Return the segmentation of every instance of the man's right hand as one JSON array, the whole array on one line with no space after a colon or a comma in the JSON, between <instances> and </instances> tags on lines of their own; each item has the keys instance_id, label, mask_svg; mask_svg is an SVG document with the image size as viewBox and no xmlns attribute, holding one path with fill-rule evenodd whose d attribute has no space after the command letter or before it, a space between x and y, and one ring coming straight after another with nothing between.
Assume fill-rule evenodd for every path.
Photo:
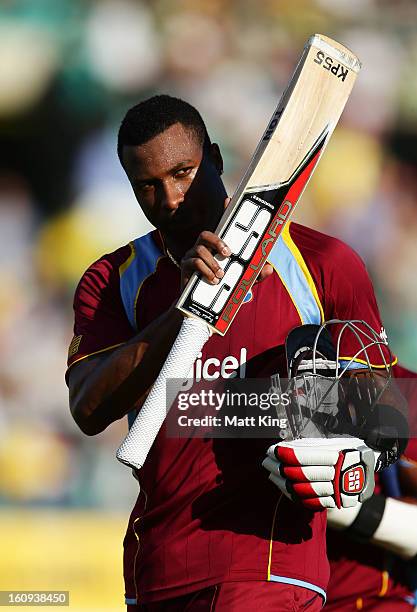
<instances>
[{"instance_id":1,"label":"man's right hand","mask_svg":"<svg viewBox=\"0 0 417 612\"><path fill-rule=\"evenodd\" d=\"M215 234L209 231L203 231L199 236L194 246L188 251L185 254L181 261L181 277L182 287L184 287L194 272L199 272L206 281L212 284L218 284L224 273L219 263L215 258L215 254L222 258L230 256L231 252L228 246Z\"/></svg>"},{"instance_id":2,"label":"man's right hand","mask_svg":"<svg viewBox=\"0 0 417 612\"><path fill-rule=\"evenodd\" d=\"M214 233L210 231L203 231L199 236L194 246L189 250L185 254L181 261L181 287L184 288L194 272L199 272L206 281L214 285L218 284L224 273L215 256L216 255L222 259L231 255L231 251L227 244ZM263 267L258 278L258 282L273 274L273 269L271 265L267 263ZM227 208L230 202L230 198L225 199L224 207Z\"/></svg>"}]
</instances>

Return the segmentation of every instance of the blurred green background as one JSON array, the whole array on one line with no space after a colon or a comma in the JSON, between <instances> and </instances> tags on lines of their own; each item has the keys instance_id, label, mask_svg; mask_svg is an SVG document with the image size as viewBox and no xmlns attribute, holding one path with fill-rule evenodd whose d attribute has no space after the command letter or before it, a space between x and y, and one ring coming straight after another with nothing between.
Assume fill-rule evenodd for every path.
<instances>
[{"instance_id":1,"label":"blurred green background","mask_svg":"<svg viewBox=\"0 0 417 612\"><path fill-rule=\"evenodd\" d=\"M122 609L121 539L138 487L130 472L115 461L114 452L127 427L119 422L97 438L87 438L77 430L69 415L64 377L67 348L72 335L72 295L81 273L95 258L145 232L149 227L139 210L116 156L116 133L126 108L153 93L164 92L185 98L201 110L213 139L219 142L225 158L227 188L232 192L294 67L306 38L316 31L337 39L356 51L364 66L341 122L299 209L298 220L347 241L364 257L373 280L391 345L404 364L417 370L417 3L413 0L194 0L2 0L0 7L0 317L0 539L1 543L0 588L72 589L72 609Z\"/></svg>"}]
</instances>

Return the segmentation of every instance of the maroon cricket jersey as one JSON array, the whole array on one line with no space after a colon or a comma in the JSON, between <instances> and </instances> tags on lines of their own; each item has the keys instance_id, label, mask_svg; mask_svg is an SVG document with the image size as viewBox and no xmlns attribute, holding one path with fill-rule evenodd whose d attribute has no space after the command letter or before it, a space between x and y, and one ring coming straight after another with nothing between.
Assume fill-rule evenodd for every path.
<instances>
[{"instance_id":1,"label":"maroon cricket jersey","mask_svg":"<svg viewBox=\"0 0 417 612\"><path fill-rule=\"evenodd\" d=\"M313 513L282 496L261 466L270 441L251 439L168 438L163 425L142 469L138 473L141 489L130 519L124 543L124 568L127 603L148 602L175 597L221 582L257 580L295 584L325 595L329 574L326 552L326 512ZM264 377L278 372L285 376L283 345L289 332L296 326L332 319L362 319L384 334L372 286L362 259L341 241L291 222L282 234L270 258L274 271L273 275L255 285L227 334L210 338L194 366L194 375L209 379L233 377ZM88 356L111 350L130 339L168 308L180 295L180 272L166 255L159 233L155 231L103 257L92 265L83 276L75 294L75 327L68 360L69 368ZM352 336L346 336L342 349L343 356L352 357L358 350ZM381 353L370 351L376 366L381 365Z\"/></svg>"}]
</instances>

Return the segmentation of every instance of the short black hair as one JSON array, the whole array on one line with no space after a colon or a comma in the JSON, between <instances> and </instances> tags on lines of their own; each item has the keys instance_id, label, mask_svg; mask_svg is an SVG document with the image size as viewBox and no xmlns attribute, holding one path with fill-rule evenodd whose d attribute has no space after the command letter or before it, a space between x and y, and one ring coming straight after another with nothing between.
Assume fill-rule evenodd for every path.
<instances>
[{"instance_id":1,"label":"short black hair","mask_svg":"<svg viewBox=\"0 0 417 612\"><path fill-rule=\"evenodd\" d=\"M138 146L144 144L176 123L180 123L194 132L200 144L205 148L210 144L210 139L204 122L199 112L190 104L178 98L164 94L154 96L143 101L130 108L123 119L119 128L117 150L120 161L123 167L123 146Z\"/></svg>"}]
</instances>

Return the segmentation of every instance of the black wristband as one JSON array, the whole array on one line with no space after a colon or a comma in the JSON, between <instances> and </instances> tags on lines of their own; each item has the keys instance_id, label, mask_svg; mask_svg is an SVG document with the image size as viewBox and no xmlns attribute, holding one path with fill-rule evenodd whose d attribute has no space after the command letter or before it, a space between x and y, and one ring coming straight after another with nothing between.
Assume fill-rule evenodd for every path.
<instances>
[{"instance_id":1,"label":"black wristband","mask_svg":"<svg viewBox=\"0 0 417 612\"><path fill-rule=\"evenodd\" d=\"M370 499L364 502L358 514L353 522L344 533L348 534L362 541L367 541L373 536L381 521L385 510L386 498L382 495L374 495Z\"/></svg>"}]
</instances>

